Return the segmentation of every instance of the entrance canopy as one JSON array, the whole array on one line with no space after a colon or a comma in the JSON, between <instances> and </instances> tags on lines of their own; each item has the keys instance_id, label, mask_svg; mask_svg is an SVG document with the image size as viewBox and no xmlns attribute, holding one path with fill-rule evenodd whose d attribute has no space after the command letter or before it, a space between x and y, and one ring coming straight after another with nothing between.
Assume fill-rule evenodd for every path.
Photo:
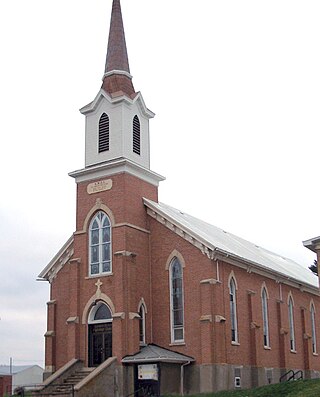
<instances>
[{"instance_id":1,"label":"entrance canopy","mask_svg":"<svg viewBox=\"0 0 320 397\"><path fill-rule=\"evenodd\" d=\"M180 364L189 363L195 361L194 358L169 350L153 344L149 344L141 348L139 352L133 355L124 357L121 362L125 364L144 363L157 363L155 362L172 363Z\"/></svg>"}]
</instances>

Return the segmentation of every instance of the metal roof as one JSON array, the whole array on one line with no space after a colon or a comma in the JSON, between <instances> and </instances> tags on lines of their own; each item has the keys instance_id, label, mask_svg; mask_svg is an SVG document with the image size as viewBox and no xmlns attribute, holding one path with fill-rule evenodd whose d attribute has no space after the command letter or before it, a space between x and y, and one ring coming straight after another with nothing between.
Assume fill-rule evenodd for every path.
<instances>
[{"instance_id":1,"label":"metal roof","mask_svg":"<svg viewBox=\"0 0 320 397\"><path fill-rule=\"evenodd\" d=\"M122 360L123 363L131 364L134 363L153 363L157 362L174 363L180 364L194 361L194 358L169 350L153 344L149 344L141 348L139 352L133 355L124 357Z\"/></svg>"},{"instance_id":2,"label":"metal roof","mask_svg":"<svg viewBox=\"0 0 320 397\"><path fill-rule=\"evenodd\" d=\"M258 266L261 269L282 275L285 279L289 279L318 288L318 279L308 268L301 265L292 260L272 252L257 245L201 220L179 210L162 203L157 203L144 198L144 202L147 207L190 235L211 250L215 252L227 255L232 258L244 261L250 264Z\"/></svg>"}]
</instances>

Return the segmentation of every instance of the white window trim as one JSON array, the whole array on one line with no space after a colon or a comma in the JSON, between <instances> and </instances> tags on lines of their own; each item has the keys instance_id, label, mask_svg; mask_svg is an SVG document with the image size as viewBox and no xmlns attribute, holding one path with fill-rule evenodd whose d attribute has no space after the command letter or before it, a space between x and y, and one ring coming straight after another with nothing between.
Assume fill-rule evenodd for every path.
<instances>
[{"instance_id":1,"label":"white window trim","mask_svg":"<svg viewBox=\"0 0 320 397\"><path fill-rule=\"evenodd\" d=\"M262 306L263 326L263 337L266 335L266 344L264 340L264 348L270 348L270 337L269 328L268 309L268 294L265 286L264 288L263 286L261 298L262 300ZM266 334L265 333L266 330Z\"/></svg>"},{"instance_id":2,"label":"white window trim","mask_svg":"<svg viewBox=\"0 0 320 397\"><path fill-rule=\"evenodd\" d=\"M169 275L170 297L170 321L171 339L171 343L172 345L177 344L181 344L185 342L185 317L184 312L185 314L184 305L184 294L183 273L183 268L182 264L178 258L174 256L174 259L173 257L169 266ZM176 259L179 263L181 267L182 279L182 299L183 321L183 327L182 325L183 338L181 339L175 339L174 336L174 329L175 331L174 324L173 312L172 291L172 264Z\"/></svg>"},{"instance_id":3,"label":"white window trim","mask_svg":"<svg viewBox=\"0 0 320 397\"><path fill-rule=\"evenodd\" d=\"M141 304L139 309L139 313L141 320L140 320L142 324L143 340L140 340L140 332L139 333L139 342L140 346L144 346L146 343L146 310L144 304ZM141 311L142 315L141 317L140 313ZM140 327L139 330L140 331Z\"/></svg>"},{"instance_id":4,"label":"white window trim","mask_svg":"<svg viewBox=\"0 0 320 397\"><path fill-rule=\"evenodd\" d=\"M313 303L311 303L310 313L311 315L311 322L312 340L312 351L315 356L317 353L317 347L316 328L316 317L315 308Z\"/></svg>"},{"instance_id":5,"label":"white window trim","mask_svg":"<svg viewBox=\"0 0 320 397\"><path fill-rule=\"evenodd\" d=\"M292 296L290 295L288 299L288 307L289 323L289 327L290 347L290 351L292 352L296 352L295 330L294 327L294 306ZM291 344L291 340L292 342L292 347Z\"/></svg>"},{"instance_id":6,"label":"white window trim","mask_svg":"<svg viewBox=\"0 0 320 397\"><path fill-rule=\"evenodd\" d=\"M237 286L234 276L232 275L229 280L229 298L230 312L231 326L230 328L232 333L232 322L234 322L235 328L234 327L235 335L235 340L232 340L232 334L231 335L231 343L233 344L237 344L239 343L238 330L237 311L237 298L236 294ZM232 316L231 303L230 299L231 291L231 284L233 281L234 290L232 296L233 294L233 318Z\"/></svg>"},{"instance_id":7,"label":"white window trim","mask_svg":"<svg viewBox=\"0 0 320 397\"><path fill-rule=\"evenodd\" d=\"M89 267L88 271L89 273L89 277L97 277L103 275L112 275L112 224L109 216L105 212L100 210L96 213L95 214L91 221L89 225L88 234L89 232ZM92 237L91 230L92 225L95 220L100 212L104 214L104 216L108 218L110 230L110 270L106 272L102 272L102 244L99 243L99 272L94 274L91 273L91 241ZM100 224L99 229L99 239L100 241L100 229L101 231ZM99 219L98 222L100 223Z\"/></svg>"}]
</instances>

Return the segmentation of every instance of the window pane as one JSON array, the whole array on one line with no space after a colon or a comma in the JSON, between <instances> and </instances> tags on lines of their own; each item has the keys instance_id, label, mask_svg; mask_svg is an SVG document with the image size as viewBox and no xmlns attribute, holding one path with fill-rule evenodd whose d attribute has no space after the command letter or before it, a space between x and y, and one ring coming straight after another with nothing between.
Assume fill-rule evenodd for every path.
<instances>
[{"instance_id":1,"label":"window pane","mask_svg":"<svg viewBox=\"0 0 320 397\"><path fill-rule=\"evenodd\" d=\"M94 245L95 245L99 244L99 231L97 230L92 230L91 235L91 244Z\"/></svg>"},{"instance_id":2,"label":"window pane","mask_svg":"<svg viewBox=\"0 0 320 397\"><path fill-rule=\"evenodd\" d=\"M183 328L177 328L179 329L174 329L174 340L183 340Z\"/></svg>"},{"instance_id":3,"label":"window pane","mask_svg":"<svg viewBox=\"0 0 320 397\"><path fill-rule=\"evenodd\" d=\"M97 310L94 317L94 320L110 319L112 318L111 313L109 309L105 304L101 304Z\"/></svg>"},{"instance_id":4,"label":"window pane","mask_svg":"<svg viewBox=\"0 0 320 397\"><path fill-rule=\"evenodd\" d=\"M103 268L102 271L105 272L110 272L110 262L103 262L102 267Z\"/></svg>"},{"instance_id":5,"label":"window pane","mask_svg":"<svg viewBox=\"0 0 320 397\"><path fill-rule=\"evenodd\" d=\"M110 259L110 244L104 244L102 247L102 260L105 261L109 261Z\"/></svg>"},{"instance_id":6,"label":"window pane","mask_svg":"<svg viewBox=\"0 0 320 397\"><path fill-rule=\"evenodd\" d=\"M92 247L91 248L91 263L95 263L99 261L99 251L98 246L94 246Z\"/></svg>"},{"instance_id":7,"label":"window pane","mask_svg":"<svg viewBox=\"0 0 320 397\"><path fill-rule=\"evenodd\" d=\"M179 310L174 310L173 315L174 313L174 325L176 326L180 325L181 327L183 324L183 310L181 309Z\"/></svg>"},{"instance_id":8,"label":"window pane","mask_svg":"<svg viewBox=\"0 0 320 397\"><path fill-rule=\"evenodd\" d=\"M97 220L95 219L92 225L91 229L98 229L99 228Z\"/></svg>"},{"instance_id":9,"label":"window pane","mask_svg":"<svg viewBox=\"0 0 320 397\"><path fill-rule=\"evenodd\" d=\"M92 276L94 274L98 274L99 272L99 265L97 264L93 264L95 265L91 265L91 272Z\"/></svg>"},{"instance_id":10,"label":"window pane","mask_svg":"<svg viewBox=\"0 0 320 397\"><path fill-rule=\"evenodd\" d=\"M107 228L103 228L102 231L102 241L103 243L108 242L110 242L110 229L108 226Z\"/></svg>"},{"instance_id":11,"label":"window pane","mask_svg":"<svg viewBox=\"0 0 320 397\"><path fill-rule=\"evenodd\" d=\"M103 221L103 225L101 225L105 228L110 226L110 222L107 216L106 215Z\"/></svg>"}]
</instances>

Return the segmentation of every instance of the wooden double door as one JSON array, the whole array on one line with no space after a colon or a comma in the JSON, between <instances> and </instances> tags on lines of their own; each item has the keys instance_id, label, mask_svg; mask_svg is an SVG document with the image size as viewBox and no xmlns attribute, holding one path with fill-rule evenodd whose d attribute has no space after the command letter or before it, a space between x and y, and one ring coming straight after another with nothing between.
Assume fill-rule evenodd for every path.
<instances>
[{"instance_id":1,"label":"wooden double door","mask_svg":"<svg viewBox=\"0 0 320 397\"><path fill-rule=\"evenodd\" d=\"M107 323L91 324L89 326L89 366L94 367L98 366L102 363L107 359L112 356L112 321Z\"/></svg>"}]
</instances>

